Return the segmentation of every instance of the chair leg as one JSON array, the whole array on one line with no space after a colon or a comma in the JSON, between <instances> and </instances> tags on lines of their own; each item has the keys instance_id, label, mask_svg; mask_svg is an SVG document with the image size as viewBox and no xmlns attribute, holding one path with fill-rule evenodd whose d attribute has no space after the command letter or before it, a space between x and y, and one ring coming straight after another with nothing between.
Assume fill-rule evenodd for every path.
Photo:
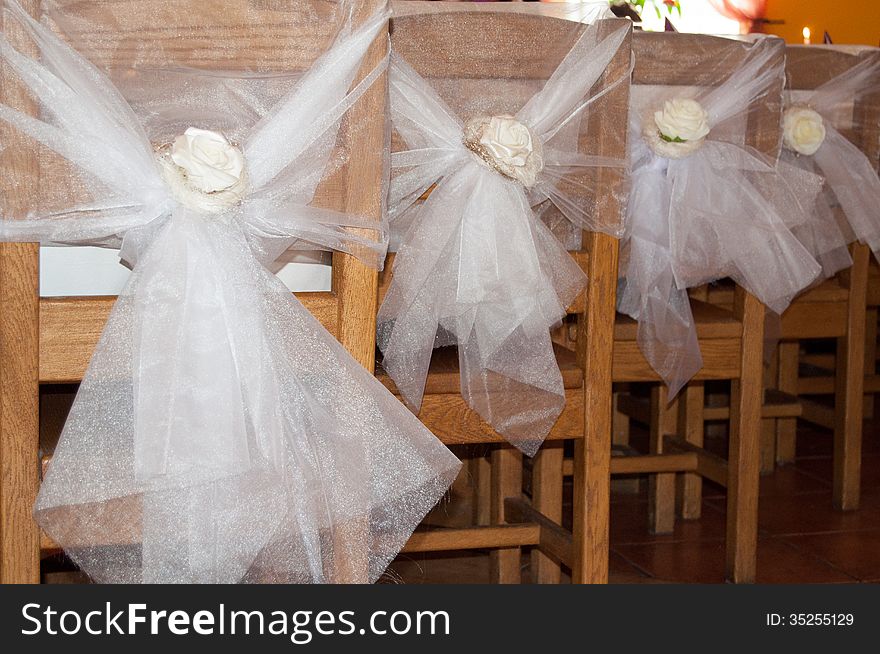
<instances>
[{"instance_id":1,"label":"chair leg","mask_svg":"<svg viewBox=\"0 0 880 654\"><path fill-rule=\"evenodd\" d=\"M660 473L651 475L649 487L649 529L656 534L670 533L674 530L675 516L675 473ZM668 392L665 385L657 384L652 388L651 403L650 450L652 454L663 453L663 440L666 435L676 434L677 406L677 399L670 404L668 398Z\"/></svg>"},{"instance_id":2,"label":"chair leg","mask_svg":"<svg viewBox=\"0 0 880 654\"><path fill-rule=\"evenodd\" d=\"M775 469L776 457L777 419L771 418L762 418L761 423L760 446L760 475L768 475L773 473Z\"/></svg>"},{"instance_id":3,"label":"chair leg","mask_svg":"<svg viewBox=\"0 0 880 654\"><path fill-rule=\"evenodd\" d=\"M860 497L860 479L864 385L865 324L867 277L869 251L865 245L856 244L853 249L853 265L850 272L850 296L848 310L848 325L846 335L838 340L835 386L834 469L833 502L835 507L842 510L854 510L858 508Z\"/></svg>"},{"instance_id":4,"label":"chair leg","mask_svg":"<svg viewBox=\"0 0 880 654\"><path fill-rule=\"evenodd\" d=\"M780 391L796 396L797 394L799 357L799 341L781 341L778 348L779 357L777 386ZM776 420L776 461L780 466L794 462L796 450L796 440L797 418L781 418Z\"/></svg>"},{"instance_id":5,"label":"chair leg","mask_svg":"<svg viewBox=\"0 0 880 654\"><path fill-rule=\"evenodd\" d=\"M562 522L563 478L563 442L557 441L550 443L545 443L534 459L532 489L532 505L544 515L559 524ZM559 584L561 579L561 568L556 562L535 548L531 554L532 581L541 584Z\"/></svg>"},{"instance_id":6,"label":"chair leg","mask_svg":"<svg viewBox=\"0 0 880 654\"><path fill-rule=\"evenodd\" d=\"M740 378L731 383L731 410L728 467L726 550L726 577L737 583L754 583L756 571L758 504L760 466L759 439L763 393L762 374L763 363L762 356L764 308L757 299L737 288L735 310L743 325Z\"/></svg>"},{"instance_id":7,"label":"chair leg","mask_svg":"<svg viewBox=\"0 0 880 654\"><path fill-rule=\"evenodd\" d=\"M488 457L475 453L468 461L468 467L472 485L472 520L475 525L489 525L491 521L491 465Z\"/></svg>"},{"instance_id":8,"label":"chair leg","mask_svg":"<svg viewBox=\"0 0 880 654\"><path fill-rule=\"evenodd\" d=\"M703 413L705 401L705 391L703 382L691 382L682 390L683 395L679 404L679 418L678 423L685 441L701 448L704 443L704 428ZM679 476L678 485L678 511L681 518L690 520L700 518L702 502L702 479L699 475L692 473L685 473Z\"/></svg>"},{"instance_id":9,"label":"chair leg","mask_svg":"<svg viewBox=\"0 0 880 654\"><path fill-rule=\"evenodd\" d=\"M590 248L586 311L578 326L578 358L587 372L584 379L584 437L575 441L574 461L572 583L607 583L610 546L609 535L611 436L612 426L612 355L616 292L618 245L616 240L603 234L593 233L588 236Z\"/></svg>"},{"instance_id":10,"label":"chair leg","mask_svg":"<svg viewBox=\"0 0 880 654\"><path fill-rule=\"evenodd\" d=\"M492 450L491 459L491 524L504 524L504 499L509 498L519 498L522 494L522 454L510 446L500 446ZM506 584L521 583L521 547L492 550L490 557L490 577L493 583Z\"/></svg>"},{"instance_id":11,"label":"chair leg","mask_svg":"<svg viewBox=\"0 0 880 654\"><path fill-rule=\"evenodd\" d=\"M38 468L39 426L38 347L39 302L38 289L38 258L33 244L1 244L0 249L0 584L40 583L39 530L31 515L39 484Z\"/></svg>"}]
</instances>

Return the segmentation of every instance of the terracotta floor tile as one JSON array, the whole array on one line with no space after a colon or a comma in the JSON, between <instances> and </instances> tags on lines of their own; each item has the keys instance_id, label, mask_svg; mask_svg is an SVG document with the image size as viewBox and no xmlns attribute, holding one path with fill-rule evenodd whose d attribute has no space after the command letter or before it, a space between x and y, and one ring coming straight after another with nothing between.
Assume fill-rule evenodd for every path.
<instances>
[{"instance_id":1,"label":"terracotta floor tile","mask_svg":"<svg viewBox=\"0 0 880 654\"><path fill-rule=\"evenodd\" d=\"M659 579L681 583L722 583L724 579L725 554L723 540L711 541L668 543L636 544L618 546L614 549L631 563ZM778 539L763 539L759 542L757 566L759 583L845 583L855 581L852 577L840 571L813 555Z\"/></svg>"},{"instance_id":2,"label":"terracotta floor tile","mask_svg":"<svg viewBox=\"0 0 880 654\"><path fill-rule=\"evenodd\" d=\"M880 525L880 500L874 500L875 493L868 494L860 510L852 512L843 512L835 510L832 505L831 494L828 492L786 496L778 496L760 497L759 502L759 529L764 533L770 535L803 534L871 529ZM719 509L718 500L710 500Z\"/></svg>"},{"instance_id":3,"label":"terracotta floor tile","mask_svg":"<svg viewBox=\"0 0 880 654\"><path fill-rule=\"evenodd\" d=\"M833 459L829 457L812 457L804 459L799 459L795 462L794 467L804 473L831 484L833 480ZM862 461L862 488L867 489L880 487L880 454L863 454Z\"/></svg>"},{"instance_id":4,"label":"terracotta floor tile","mask_svg":"<svg viewBox=\"0 0 880 654\"><path fill-rule=\"evenodd\" d=\"M760 483L760 494L761 498L799 495L813 493L828 493L831 487L831 481L810 474L801 469L798 464L777 468L772 474L762 475Z\"/></svg>"},{"instance_id":5,"label":"terracotta floor tile","mask_svg":"<svg viewBox=\"0 0 880 654\"><path fill-rule=\"evenodd\" d=\"M785 537L785 540L808 552L814 553L840 570L860 580L880 580L880 528L874 530Z\"/></svg>"},{"instance_id":6,"label":"terracotta floor tile","mask_svg":"<svg viewBox=\"0 0 880 654\"><path fill-rule=\"evenodd\" d=\"M652 543L705 540L723 538L725 531L724 513L708 502L704 502L703 513L699 520L686 520L676 519L674 532L670 534L651 534L648 529L648 515L649 505L647 500L611 505L611 544L636 543Z\"/></svg>"},{"instance_id":7,"label":"terracotta floor tile","mask_svg":"<svg viewBox=\"0 0 880 654\"><path fill-rule=\"evenodd\" d=\"M806 457L799 458L792 464L779 468L774 471L774 475L779 471L792 469L796 469L803 474L826 483L830 489L833 477L833 458L829 455Z\"/></svg>"}]
</instances>

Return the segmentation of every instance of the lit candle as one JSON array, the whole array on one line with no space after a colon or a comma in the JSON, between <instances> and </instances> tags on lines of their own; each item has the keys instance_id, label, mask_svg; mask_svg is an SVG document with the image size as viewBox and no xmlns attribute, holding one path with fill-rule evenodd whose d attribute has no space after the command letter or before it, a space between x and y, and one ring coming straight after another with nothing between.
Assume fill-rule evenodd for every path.
<instances>
[{"instance_id":1,"label":"lit candle","mask_svg":"<svg viewBox=\"0 0 880 654\"><path fill-rule=\"evenodd\" d=\"M804 27L802 31L803 37L803 44L807 45L811 44L811 31L809 27Z\"/></svg>"}]
</instances>

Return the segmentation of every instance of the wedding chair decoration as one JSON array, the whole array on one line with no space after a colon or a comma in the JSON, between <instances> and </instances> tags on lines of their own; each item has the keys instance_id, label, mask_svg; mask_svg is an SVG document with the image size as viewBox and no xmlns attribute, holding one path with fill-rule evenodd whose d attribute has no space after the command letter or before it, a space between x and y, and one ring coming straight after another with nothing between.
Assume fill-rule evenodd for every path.
<instances>
[{"instance_id":1,"label":"wedding chair decoration","mask_svg":"<svg viewBox=\"0 0 880 654\"><path fill-rule=\"evenodd\" d=\"M811 206L821 188L821 178L807 173L783 176L777 171L774 158L747 145L748 118L757 104L780 93L784 77L783 62L772 39L763 39L751 47L747 59L718 87L675 90L638 88L631 110L630 151L632 186L621 266L621 284L617 308L638 321L638 343L647 360L667 384L672 397L703 365L687 289L729 276L777 314L783 311L794 296L816 278L820 267L790 230L803 222L805 209ZM717 62L718 70L724 70L724 62Z\"/></svg>"},{"instance_id":2,"label":"wedding chair decoration","mask_svg":"<svg viewBox=\"0 0 880 654\"><path fill-rule=\"evenodd\" d=\"M462 368L468 363L454 347L431 348L437 323L434 303L420 303L430 335L425 353L430 360L419 417L444 443L460 446L469 457L469 480L478 491L471 523L436 526L430 521L417 531L404 550L409 553L457 550L490 550L490 579L497 583L516 583L521 579L522 547L531 547L533 557L569 567L572 583L606 583L608 578L608 527L612 349L618 241L608 233L619 233L625 198L626 121L632 65L630 23L615 19L584 25L571 19L572 4L393 2L392 49L410 72L391 93L441 109L437 140L420 135L431 115L414 124L392 111L398 131L392 133L392 153L401 152L392 171L392 188L397 181L398 194L418 193L425 171L400 160L424 152L426 162L445 152L462 161L461 169L444 176L445 162L440 161L437 186L423 193L426 205L435 195L452 209L460 204L449 202L450 177L489 210L464 228L455 214L442 214L437 204L430 214L421 213L422 199L395 216L391 232L406 244L410 234L435 229L467 236L484 235L480 243L461 248L475 264L500 252L496 289L519 279L519 268L572 269L554 258L526 266L509 260L511 234L518 239L519 259L532 260L534 241L521 236L546 232L528 212L527 195L513 186L514 212L496 216L483 191L500 187L503 201L507 179L493 169L471 170L470 151L459 152L465 119L472 116L512 115L553 86L561 98L583 92L589 105L563 128L572 134L552 140L552 148L571 142L568 161L617 164L572 166L556 184L572 202L565 205L569 211L577 208L603 227L601 231L583 231L548 200L536 207L541 219L566 242L542 253L572 258L578 279L586 272L586 289L565 310L576 321L569 347L554 346L552 368L561 372L565 403L550 431L533 465L562 469L562 440L574 440L571 529L562 528L562 509L549 509L534 495L530 503L523 498L523 455L471 405L462 390ZM572 49L588 51L587 66L623 30L617 50L593 84L580 91L555 84L563 70L574 83L582 72L570 67ZM486 391L510 414L530 408L533 392L504 394L504 380L488 379ZM380 276L380 300L397 284L406 287L405 275L426 276L420 267L392 265L393 252ZM458 250L452 241L447 248L424 259L445 274L438 257ZM402 392L386 370L377 365L377 375L395 394ZM528 353L523 369L532 366L543 375L550 366ZM540 571L531 578L545 584L555 581ZM589 52L583 40L604 44ZM413 169L413 186L401 185ZM437 225L418 221L439 217Z\"/></svg>"},{"instance_id":3,"label":"wedding chair decoration","mask_svg":"<svg viewBox=\"0 0 880 654\"><path fill-rule=\"evenodd\" d=\"M284 56L311 68L281 73L189 68L206 50L199 33L192 41L178 35L172 48L130 39L131 65L121 67L111 40L126 36L120 11L154 11L155 4L50 2L50 22L38 23L13 0L3 1L5 34L25 33L27 43L19 48L0 36L0 55L39 108L33 115L0 104L0 119L12 126L42 167L40 195L26 198L27 208L18 215L3 214L1 241L117 245L134 272L114 306L88 368L37 499L34 514L41 527L97 582L375 581L449 485L460 467L454 456L337 342L266 267L288 247L342 250L375 267L385 258L380 226L369 216L350 215L312 204L320 184L363 155L336 141L349 111L384 76L388 59L359 74L370 46L385 39L388 15L385 2L304 2L285 9L285 17L312 40L289 44ZM198 5L219 21L249 26L250 2ZM3 183L7 199L24 183L11 167ZM308 55L324 35L332 45L322 54ZM50 26L65 33L84 55L56 36ZM181 12L185 7L163 4L160 10Z\"/></svg>"},{"instance_id":4,"label":"wedding chair decoration","mask_svg":"<svg viewBox=\"0 0 880 654\"><path fill-rule=\"evenodd\" d=\"M619 185L618 197L623 197L625 161L580 147L581 125L593 102L629 78L627 74L595 91L594 86L626 38L629 26L624 23L602 36L596 23L586 29L545 80L525 81L515 69L495 70L491 80L453 85L453 77L465 71L450 70L447 76L425 79L403 57L392 55L390 74L392 124L405 145L393 152L389 210L393 242L399 241L390 285L377 317L382 363L408 405L418 412L434 348L457 344L462 398L494 429L527 455L534 455L565 406L565 390L549 333L584 287L584 274L548 226L569 220L580 244L580 230L594 230L618 236L622 233L622 217L616 209L607 210L599 193L594 202L582 199L596 188L600 175ZM516 61L515 42L509 55Z\"/></svg>"},{"instance_id":5,"label":"wedding chair decoration","mask_svg":"<svg viewBox=\"0 0 880 654\"><path fill-rule=\"evenodd\" d=\"M827 278L852 264L847 248L849 242L856 239L870 248L876 257L880 258L880 185L876 167L852 138L859 139L863 131L862 123L868 115L858 113L858 100L880 90L880 57L864 57L860 62L812 90L789 89L783 120L784 139L781 160L787 164L822 176L825 180L825 192L820 195L808 222L795 231L822 265L823 278ZM799 48L789 50L795 61L789 67L789 74L801 78L808 74L809 67L817 65L826 51L822 48L813 52ZM834 210L839 205L846 224L840 225ZM856 58L839 52L841 56Z\"/></svg>"},{"instance_id":6,"label":"wedding chair decoration","mask_svg":"<svg viewBox=\"0 0 880 654\"><path fill-rule=\"evenodd\" d=\"M778 321L779 343L772 387L790 396L804 418L834 430L834 458L833 503L838 509L851 510L859 508L863 401L866 370L873 373L873 365L866 355L866 319L870 250L877 256L880 239L880 180L876 173L880 116L880 55L868 48L861 56L838 48L813 48L790 46L787 51L788 101L784 116L784 147L781 160L788 170L816 172L825 178L825 189L795 233L822 265L823 281L799 296ZM764 470L772 470L775 462L788 463L796 456L796 418L781 417L769 420L762 446ZM802 343L811 339L837 339L837 351L831 366L819 361L819 368L807 377L800 374L800 362L817 364L801 354ZM800 396L818 393L834 395L833 408ZM831 369L827 375L815 374L824 367Z\"/></svg>"},{"instance_id":7,"label":"wedding chair decoration","mask_svg":"<svg viewBox=\"0 0 880 654\"><path fill-rule=\"evenodd\" d=\"M763 375L762 346L765 308L756 297L737 284L728 308L687 298L690 276L731 273L754 287L752 264L776 271L786 262L765 262L777 252L798 253L817 273L817 265L785 227L796 222L798 187L779 185L775 165L781 142L781 117L785 44L779 39L761 39L754 43L705 35L637 32L632 38L635 60L632 89L630 143L634 168L626 241L622 246L622 293L639 320L619 313L614 330L612 379L616 383L612 440L619 456L610 457L610 475L648 475L649 487L648 527L652 533L672 533L677 512L685 519L700 518L702 478L726 488L725 578L741 584L755 581L758 527L759 443ZM726 459L705 448L703 439L704 381L729 381L731 391ZM647 454L632 448L628 438L631 417L650 425ZM820 184L814 175L803 175L805 198L813 200ZM629 384L651 383L650 401L630 392ZM696 373L675 398L671 394L696 368ZM562 484L556 482L554 496L558 506L562 506ZM741 204L753 214L744 217ZM679 351L690 342L691 351Z\"/></svg>"}]
</instances>

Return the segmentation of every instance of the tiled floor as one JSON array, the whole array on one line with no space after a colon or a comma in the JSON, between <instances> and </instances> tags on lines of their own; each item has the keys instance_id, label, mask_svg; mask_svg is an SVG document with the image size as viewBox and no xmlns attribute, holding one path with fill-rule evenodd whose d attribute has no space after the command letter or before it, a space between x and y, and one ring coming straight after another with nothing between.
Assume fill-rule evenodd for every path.
<instances>
[{"instance_id":1,"label":"tiled floor","mask_svg":"<svg viewBox=\"0 0 880 654\"><path fill-rule=\"evenodd\" d=\"M769 583L846 583L880 581L880 417L865 423L861 509L846 514L833 509L831 502L831 432L800 423L796 462L762 478L759 514L758 582ZM719 583L724 581L725 496L722 489L706 484L701 520L678 521L672 535L651 535L647 528L648 499L643 482L639 495L615 493L611 513L611 582L626 583L655 582ZM423 555L398 557L387 580L408 583L456 582L467 583L488 582L488 554L481 553L433 558ZM445 508L446 519L455 520L457 497ZM528 556L523 557L524 581L529 577Z\"/></svg>"}]
</instances>

